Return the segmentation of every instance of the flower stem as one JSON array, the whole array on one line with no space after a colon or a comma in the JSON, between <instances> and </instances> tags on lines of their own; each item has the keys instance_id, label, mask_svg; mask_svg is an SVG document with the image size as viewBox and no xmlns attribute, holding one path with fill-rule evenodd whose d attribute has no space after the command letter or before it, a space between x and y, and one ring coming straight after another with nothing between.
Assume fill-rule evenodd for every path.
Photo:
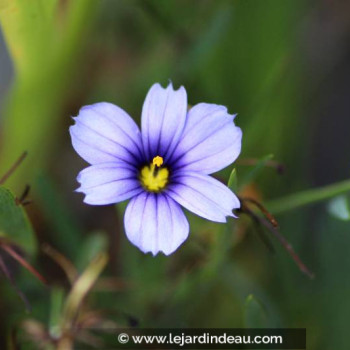
<instances>
[{"instance_id":1,"label":"flower stem","mask_svg":"<svg viewBox=\"0 0 350 350\"><path fill-rule=\"evenodd\" d=\"M346 192L350 192L350 180L346 180L344 181L322 187L308 190L286 196L279 199L276 199L266 203L266 206L271 213L276 214L282 213L287 211L296 209L303 206L322 201L326 200Z\"/></svg>"},{"instance_id":2,"label":"flower stem","mask_svg":"<svg viewBox=\"0 0 350 350\"><path fill-rule=\"evenodd\" d=\"M27 156L27 152L25 152L21 154L21 155L16 161L10 168L0 179L0 185L4 184L5 182L12 174L23 161L26 157Z\"/></svg>"}]
</instances>

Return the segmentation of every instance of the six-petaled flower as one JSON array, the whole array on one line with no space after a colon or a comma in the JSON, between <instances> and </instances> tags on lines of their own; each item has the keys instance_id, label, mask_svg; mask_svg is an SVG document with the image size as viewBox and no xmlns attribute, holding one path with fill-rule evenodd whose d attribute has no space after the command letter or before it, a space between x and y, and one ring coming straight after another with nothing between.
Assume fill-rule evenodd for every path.
<instances>
[{"instance_id":1,"label":"six-petaled flower","mask_svg":"<svg viewBox=\"0 0 350 350\"><path fill-rule=\"evenodd\" d=\"M81 185L77 191L85 194L84 203L95 205L105 205L131 199L127 206L124 219L125 232L130 241L144 252L171 254L187 239L189 232L189 225L181 206L202 217L215 222L226 222L226 217L233 216L233 210L241 207L238 198L223 184L209 175L224 168L233 162L240 154L242 134L241 129L234 124L234 115L228 114L226 107L214 104L200 103L188 110L187 96L184 86L175 91L170 83L166 89L155 83L148 93L143 106L141 121L141 131L130 116L120 108L110 103L99 103L83 107L70 128L73 146L77 153L91 165L80 172L77 179Z\"/></svg>"}]
</instances>

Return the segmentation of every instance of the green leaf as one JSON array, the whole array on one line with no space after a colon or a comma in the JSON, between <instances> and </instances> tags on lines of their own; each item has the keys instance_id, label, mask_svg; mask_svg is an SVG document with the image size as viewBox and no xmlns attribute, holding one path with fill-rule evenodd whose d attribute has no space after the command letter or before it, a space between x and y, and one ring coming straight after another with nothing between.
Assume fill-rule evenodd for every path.
<instances>
[{"instance_id":1,"label":"green leaf","mask_svg":"<svg viewBox=\"0 0 350 350\"><path fill-rule=\"evenodd\" d=\"M344 195L343 195L336 197L329 202L328 207L328 212L334 217L340 220L346 221L350 221L350 211L348 198Z\"/></svg>"},{"instance_id":2,"label":"green leaf","mask_svg":"<svg viewBox=\"0 0 350 350\"><path fill-rule=\"evenodd\" d=\"M68 207L64 197L59 188L53 182L50 177L42 173L37 179L36 184L36 188L39 195L38 202L45 216L52 228L54 235L51 237L56 246L61 250L66 252L70 259L76 256L76 247L81 245L83 235L78 222L75 219Z\"/></svg>"},{"instance_id":3,"label":"green leaf","mask_svg":"<svg viewBox=\"0 0 350 350\"><path fill-rule=\"evenodd\" d=\"M34 232L25 211L21 205L17 204L15 196L10 191L4 187L0 186L0 237L5 237L22 248L26 253L33 254L37 251L37 246Z\"/></svg>"},{"instance_id":4,"label":"green leaf","mask_svg":"<svg viewBox=\"0 0 350 350\"><path fill-rule=\"evenodd\" d=\"M234 167L230 175L228 182L228 187L234 192L238 191L237 190L238 185L237 178L237 172L235 168Z\"/></svg>"},{"instance_id":5,"label":"green leaf","mask_svg":"<svg viewBox=\"0 0 350 350\"><path fill-rule=\"evenodd\" d=\"M220 42L220 39L225 35L233 17L234 10L232 4L225 3L217 9L211 18L201 36L201 40L199 40L193 45L189 49L177 66L178 74L190 75L191 76L197 73L212 56Z\"/></svg>"},{"instance_id":6,"label":"green leaf","mask_svg":"<svg viewBox=\"0 0 350 350\"><path fill-rule=\"evenodd\" d=\"M99 254L106 251L108 247L108 240L107 235L103 232L94 232L84 239L83 243L80 248L76 261L76 265L79 271L81 271Z\"/></svg>"},{"instance_id":7,"label":"green leaf","mask_svg":"<svg viewBox=\"0 0 350 350\"><path fill-rule=\"evenodd\" d=\"M245 327L250 328L262 328L266 327L267 321L266 312L264 306L256 298L253 294L250 294L246 299L244 309L244 317Z\"/></svg>"},{"instance_id":8,"label":"green leaf","mask_svg":"<svg viewBox=\"0 0 350 350\"><path fill-rule=\"evenodd\" d=\"M53 29L54 11L56 6L57 0L37 0L33 1L17 0L2 0L0 8L0 17L4 35L8 38L7 43L17 71L20 75L30 75L35 73L41 67L46 67L43 64L49 55L43 55L42 52L50 52L54 46L54 42L50 43L50 47L44 47L49 44L50 38L53 34Z\"/></svg>"},{"instance_id":9,"label":"green leaf","mask_svg":"<svg viewBox=\"0 0 350 350\"><path fill-rule=\"evenodd\" d=\"M336 197L345 193L350 193L350 180L345 180L322 187L314 188L291 194L281 198L275 199L265 204L270 212L274 214L278 214L284 212L293 210L304 206L323 201Z\"/></svg>"},{"instance_id":10,"label":"green leaf","mask_svg":"<svg viewBox=\"0 0 350 350\"><path fill-rule=\"evenodd\" d=\"M105 252L95 257L86 268L76 281L67 297L63 312L63 315L61 319L61 323L63 328L71 327L76 317L81 304L84 298L96 282L102 272L106 266L108 261L108 256Z\"/></svg>"},{"instance_id":11,"label":"green leaf","mask_svg":"<svg viewBox=\"0 0 350 350\"><path fill-rule=\"evenodd\" d=\"M257 177L261 171L266 165L273 157L272 153L263 157L259 160L257 162L254 166L243 178L240 184L240 187L242 187L254 181Z\"/></svg>"},{"instance_id":12,"label":"green leaf","mask_svg":"<svg viewBox=\"0 0 350 350\"><path fill-rule=\"evenodd\" d=\"M61 334L60 326L60 322L62 315L63 306L65 294L63 288L56 286L54 286L51 291L51 295L50 312L49 326L50 334L58 338Z\"/></svg>"},{"instance_id":13,"label":"green leaf","mask_svg":"<svg viewBox=\"0 0 350 350\"><path fill-rule=\"evenodd\" d=\"M82 49L88 38L88 31L97 12L98 1L89 0L60 1L56 0L0 0L0 22L3 35L12 60L15 71L15 77L7 103L4 109L2 145L3 149L1 162L6 169L17 156L25 150L29 153L30 161L22 166L7 182L15 188L25 181L31 183L37 174L37 170L44 167L57 137L57 126L64 113L65 98L72 92L69 88L77 79L76 71L81 65L79 58L82 53Z\"/></svg>"}]
</instances>

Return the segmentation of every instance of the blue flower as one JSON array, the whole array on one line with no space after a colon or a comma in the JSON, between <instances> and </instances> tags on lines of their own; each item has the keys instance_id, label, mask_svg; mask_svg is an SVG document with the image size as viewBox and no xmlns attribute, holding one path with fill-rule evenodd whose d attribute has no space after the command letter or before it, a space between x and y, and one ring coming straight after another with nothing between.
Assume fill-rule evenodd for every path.
<instances>
[{"instance_id":1,"label":"blue flower","mask_svg":"<svg viewBox=\"0 0 350 350\"><path fill-rule=\"evenodd\" d=\"M110 103L98 103L81 108L70 131L73 146L77 153L91 165L79 173L77 180L81 185L77 191L85 194L84 202L93 205L106 205L131 199L127 206L124 218L124 227L128 239L144 253L150 252L154 255L161 252L167 255L171 254L187 239L189 232L189 224L180 206L202 217L215 222L226 222L226 216L234 216L232 210L241 207L238 199L224 184L208 175L222 169L232 163L239 155L241 148L242 131L233 123L234 115L227 114L227 108L219 105L203 103L197 104L188 111L187 95L184 86L175 91L170 83L166 89L155 83L147 94L142 111L141 132L131 117L120 108Z\"/></svg>"}]
</instances>

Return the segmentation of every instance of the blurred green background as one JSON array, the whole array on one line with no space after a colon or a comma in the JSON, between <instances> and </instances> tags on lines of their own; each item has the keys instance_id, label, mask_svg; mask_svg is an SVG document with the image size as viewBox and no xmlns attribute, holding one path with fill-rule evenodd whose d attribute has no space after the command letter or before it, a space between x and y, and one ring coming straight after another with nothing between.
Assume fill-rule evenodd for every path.
<instances>
[{"instance_id":1,"label":"blurred green background","mask_svg":"<svg viewBox=\"0 0 350 350\"><path fill-rule=\"evenodd\" d=\"M112 102L123 108L139 123L143 100L150 86L156 81L166 85L170 79L176 87L184 84L191 104L206 102L226 105L231 113L239 113L236 122L243 130L243 150L236 167L240 195L248 195L269 206L269 200L348 179L350 172L349 104L350 54L350 3L346 1L318 0L101 0L0 0L1 37L0 42L0 174L4 173L25 150L28 157L4 185L19 197L27 184L32 188L28 197L34 201L25 207L32 228L5 231L8 216L0 214L0 237L15 235L16 249L49 281L46 287L1 249L0 256L18 288L25 294L33 310L29 313L6 277L1 279L0 316L0 348L20 349L59 348L64 326L100 325L155 327L290 327L307 328L307 349L349 349L347 324L350 314L350 253L350 219L346 197L338 197L329 204L333 194L326 190L325 200L307 206L297 205L281 210L276 215L281 231L315 275L313 280L301 273L289 255L267 230L276 253L271 253L259 238L258 229L245 214L225 225L214 224L188 214L191 226L190 238L171 257L144 255L127 241L122 226L124 204L106 207L94 207L83 204L81 195L72 192L77 186L76 175L85 165L71 147L68 128L81 106L100 101ZM270 154L286 167L283 175L268 165L252 172L254 160ZM73 341L89 348L102 346L78 330ZM224 182L228 181L232 167L216 175ZM87 297L76 294L79 280L86 288ZM15 219L27 220L26 214L22 211L14 214ZM3 199L0 209L5 213L10 204ZM316 201L317 189L309 197L309 202Z\"/></svg>"}]
</instances>

